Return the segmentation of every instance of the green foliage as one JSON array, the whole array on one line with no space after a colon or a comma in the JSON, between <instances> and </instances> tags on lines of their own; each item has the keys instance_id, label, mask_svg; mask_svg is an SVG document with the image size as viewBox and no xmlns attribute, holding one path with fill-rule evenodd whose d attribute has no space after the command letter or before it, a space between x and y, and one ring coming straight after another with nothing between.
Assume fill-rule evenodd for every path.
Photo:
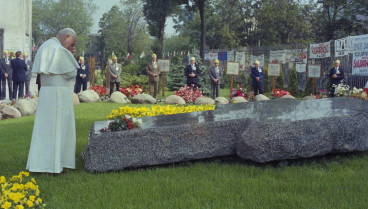
<instances>
[{"instance_id":1,"label":"green foliage","mask_svg":"<svg viewBox=\"0 0 368 209\"><path fill-rule=\"evenodd\" d=\"M95 84L98 85L104 85L105 87L106 79L104 71L98 70L96 70L95 73Z\"/></svg>"},{"instance_id":2,"label":"green foliage","mask_svg":"<svg viewBox=\"0 0 368 209\"><path fill-rule=\"evenodd\" d=\"M312 95L313 93L313 78L308 77L306 82L304 91L302 95L303 97Z\"/></svg>"},{"instance_id":3,"label":"green foliage","mask_svg":"<svg viewBox=\"0 0 368 209\"><path fill-rule=\"evenodd\" d=\"M277 76L275 80L275 88L278 89L284 89L284 78L282 70L280 73L280 76Z\"/></svg>"},{"instance_id":4,"label":"green foliage","mask_svg":"<svg viewBox=\"0 0 368 209\"><path fill-rule=\"evenodd\" d=\"M253 92L253 88L251 74L250 72L247 78L246 87L248 92Z\"/></svg>"},{"instance_id":5,"label":"green foliage","mask_svg":"<svg viewBox=\"0 0 368 209\"><path fill-rule=\"evenodd\" d=\"M186 85L185 68L186 66L182 64L181 65L182 58L180 57L175 57L177 58L172 58L171 66L171 70L167 75L167 85L166 85L170 91L178 90L185 85Z\"/></svg>"},{"instance_id":6,"label":"green foliage","mask_svg":"<svg viewBox=\"0 0 368 209\"><path fill-rule=\"evenodd\" d=\"M287 91L291 93L293 96L297 96L299 93L298 85L297 74L295 68L293 68L290 72L288 76L288 86Z\"/></svg>"},{"instance_id":7,"label":"green foliage","mask_svg":"<svg viewBox=\"0 0 368 209\"><path fill-rule=\"evenodd\" d=\"M120 85L122 87L128 87L131 85L137 85L137 84L141 86L145 92L149 90L148 79L147 75L138 75L140 76L130 74L129 72L122 72L121 76L121 80Z\"/></svg>"},{"instance_id":8,"label":"green foliage","mask_svg":"<svg viewBox=\"0 0 368 209\"><path fill-rule=\"evenodd\" d=\"M167 52L172 52L176 51L178 53L182 51L186 52L192 49L193 49L194 45L192 44L188 36L173 36L164 40L164 47L163 49L164 53Z\"/></svg>"},{"instance_id":9,"label":"green foliage","mask_svg":"<svg viewBox=\"0 0 368 209\"><path fill-rule=\"evenodd\" d=\"M85 51L90 39L88 35L91 31L93 24L93 17L96 7L93 2L93 0L72 0L74 1L66 0L34 0L32 3L32 36L38 46L51 37L55 37L58 32L59 31L64 28L71 28L77 33L77 39L76 54L81 54Z\"/></svg>"}]
</instances>

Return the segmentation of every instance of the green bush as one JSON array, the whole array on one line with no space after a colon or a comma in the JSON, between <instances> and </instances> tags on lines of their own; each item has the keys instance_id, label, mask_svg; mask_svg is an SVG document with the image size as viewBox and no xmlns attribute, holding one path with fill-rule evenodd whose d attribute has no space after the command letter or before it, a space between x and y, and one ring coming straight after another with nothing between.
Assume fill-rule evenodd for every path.
<instances>
[{"instance_id":1,"label":"green bush","mask_svg":"<svg viewBox=\"0 0 368 209\"><path fill-rule=\"evenodd\" d=\"M246 86L246 90L249 92L253 92L253 88L252 83L251 73L250 73L247 78Z\"/></svg>"},{"instance_id":2,"label":"green bush","mask_svg":"<svg viewBox=\"0 0 368 209\"><path fill-rule=\"evenodd\" d=\"M288 92L290 92L293 96L297 96L299 94L298 85L297 74L295 69L293 68L290 72L288 76L288 89L287 87Z\"/></svg>"},{"instance_id":3,"label":"green bush","mask_svg":"<svg viewBox=\"0 0 368 209\"><path fill-rule=\"evenodd\" d=\"M277 76L275 80L275 89L284 89L284 80L283 73L281 70L280 75L281 76Z\"/></svg>"},{"instance_id":4,"label":"green bush","mask_svg":"<svg viewBox=\"0 0 368 209\"><path fill-rule=\"evenodd\" d=\"M268 75L268 66L264 66L263 70L264 68L264 92L269 92L270 90L270 83Z\"/></svg>"},{"instance_id":5,"label":"green bush","mask_svg":"<svg viewBox=\"0 0 368 209\"><path fill-rule=\"evenodd\" d=\"M313 93L313 78L307 78L307 81L306 82L304 91L302 95L303 97L312 95ZM317 88L317 83L315 83L315 87Z\"/></svg>"},{"instance_id":6,"label":"green bush","mask_svg":"<svg viewBox=\"0 0 368 209\"><path fill-rule=\"evenodd\" d=\"M146 75L142 75L136 76L138 75L132 75L126 72L122 72L121 76L121 80L120 85L122 87L128 87L131 85L137 85L137 84L144 88L144 92L150 91L149 90L148 82L148 78Z\"/></svg>"}]
</instances>

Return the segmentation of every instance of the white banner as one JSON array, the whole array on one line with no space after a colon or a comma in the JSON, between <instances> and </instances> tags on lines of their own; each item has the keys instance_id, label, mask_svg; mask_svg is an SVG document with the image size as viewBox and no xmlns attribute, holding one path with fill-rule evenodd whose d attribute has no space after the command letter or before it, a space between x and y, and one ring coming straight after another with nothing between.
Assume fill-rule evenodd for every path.
<instances>
[{"instance_id":1,"label":"white banner","mask_svg":"<svg viewBox=\"0 0 368 209\"><path fill-rule=\"evenodd\" d=\"M235 61L240 63L240 71L244 71L245 69L245 52L236 52L236 59Z\"/></svg>"},{"instance_id":2,"label":"white banner","mask_svg":"<svg viewBox=\"0 0 368 209\"><path fill-rule=\"evenodd\" d=\"M289 50L285 50L286 52L285 57L285 61L287 62L291 62L295 63L296 62L300 62L307 63L307 49L293 49Z\"/></svg>"},{"instance_id":3,"label":"white banner","mask_svg":"<svg viewBox=\"0 0 368 209\"><path fill-rule=\"evenodd\" d=\"M326 42L324 43L314 44L310 44L310 58L323 58L330 57L330 42Z\"/></svg>"},{"instance_id":4,"label":"white banner","mask_svg":"<svg viewBox=\"0 0 368 209\"><path fill-rule=\"evenodd\" d=\"M218 54L216 53L209 53L205 54L205 60L213 61L214 59L218 57Z\"/></svg>"},{"instance_id":5,"label":"white banner","mask_svg":"<svg viewBox=\"0 0 368 209\"><path fill-rule=\"evenodd\" d=\"M352 38L353 50L354 53L359 52L368 52L368 34L364 35L350 37L348 38Z\"/></svg>"},{"instance_id":6,"label":"white banner","mask_svg":"<svg viewBox=\"0 0 368 209\"><path fill-rule=\"evenodd\" d=\"M334 49L335 57L338 57L348 55L348 54L350 50L351 52L351 48L349 51L348 47L348 38L344 38L336 40L334 42Z\"/></svg>"},{"instance_id":7,"label":"white banner","mask_svg":"<svg viewBox=\"0 0 368 209\"><path fill-rule=\"evenodd\" d=\"M352 71L352 75L368 76L368 51L366 52L358 52L353 54Z\"/></svg>"},{"instance_id":8,"label":"white banner","mask_svg":"<svg viewBox=\"0 0 368 209\"><path fill-rule=\"evenodd\" d=\"M286 54L287 50L278 50L276 51L270 51L270 54L269 63L280 64L285 64L286 62Z\"/></svg>"},{"instance_id":9,"label":"white banner","mask_svg":"<svg viewBox=\"0 0 368 209\"><path fill-rule=\"evenodd\" d=\"M252 67L254 63L257 59L260 63L260 66L264 66L264 54L257 56L251 55L250 62L251 60L250 64Z\"/></svg>"},{"instance_id":10,"label":"white banner","mask_svg":"<svg viewBox=\"0 0 368 209\"><path fill-rule=\"evenodd\" d=\"M306 72L306 63L296 63L296 72L300 72L301 73Z\"/></svg>"},{"instance_id":11,"label":"white banner","mask_svg":"<svg viewBox=\"0 0 368 209\"><path fill-rule=\"evenodd\" d=\"M235 51L234 50L232 51L228 51L227 54L227 61L234 61L235 59Z\"/></svg>"}]
</instances>

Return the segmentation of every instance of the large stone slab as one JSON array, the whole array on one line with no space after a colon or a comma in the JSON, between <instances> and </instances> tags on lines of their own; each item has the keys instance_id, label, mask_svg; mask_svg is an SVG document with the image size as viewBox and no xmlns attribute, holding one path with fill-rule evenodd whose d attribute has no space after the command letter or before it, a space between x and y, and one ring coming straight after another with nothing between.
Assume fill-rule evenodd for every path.
<instances>
[{"instance_id":1,"label":"large stone slab","mask_svg":"<svg viewBox=\"0 0 368 209\"><path fill-rule=\"evenodd\" d=\"M142 166L153 165L238 154L241 158L257 162L261 162L317 156L333 152L368 151L368 114L368 101L348 98L332 98L330 99L301 101L284 99L224 105L218 105L214 111L201 112L153 117L142 118L142 128L129 131L109 132L99 132L100 129L107 126L109 121L95 122L90 133L88 142L83 155L86 170L102 172Z\"/></svg>"},{"instance_id":2,"label":"large stone slab","mask_svg":"<svg viewBox=\"0 0 368 209\"><path fill-rule=\"evenodd\" d=\"M284 101L273 108L268 104L264 105L264 109L269 109L278 113L276 114L272 113L267 116L263 113L255 117L247 128L240 136L236 146L236 151L237 155L244 159L262 163L278 160L282 160L300 158L306 158L324 155L330 153L339 153L361 151L368 151L368 102L362 100L345 98L334 98L332 99L300 101L288 100Z\"/></svg>"}]
</instances>

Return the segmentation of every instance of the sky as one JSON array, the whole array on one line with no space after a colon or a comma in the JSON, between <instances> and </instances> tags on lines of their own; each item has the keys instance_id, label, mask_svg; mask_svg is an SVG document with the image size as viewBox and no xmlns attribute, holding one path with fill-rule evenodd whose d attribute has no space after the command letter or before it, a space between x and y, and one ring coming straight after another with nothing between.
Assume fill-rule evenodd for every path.
<instances>
[{"instance_id":1,"label":"sky","mask_svg":"<svg viewBox=\"0 0 368 209\"><path fill-rule=\"evenodd\" d=\"M97 7L95 14L93 18L94 24L91 31L93 33L98 33L99 28L98 23L103 14L107 12L115 5L120 5L120 0L93 0ZM175 30L173 27L174 24L171 17L167 21L165 29L165 35L169 37L176 34Z\"/></svg>"}]
</instances>

